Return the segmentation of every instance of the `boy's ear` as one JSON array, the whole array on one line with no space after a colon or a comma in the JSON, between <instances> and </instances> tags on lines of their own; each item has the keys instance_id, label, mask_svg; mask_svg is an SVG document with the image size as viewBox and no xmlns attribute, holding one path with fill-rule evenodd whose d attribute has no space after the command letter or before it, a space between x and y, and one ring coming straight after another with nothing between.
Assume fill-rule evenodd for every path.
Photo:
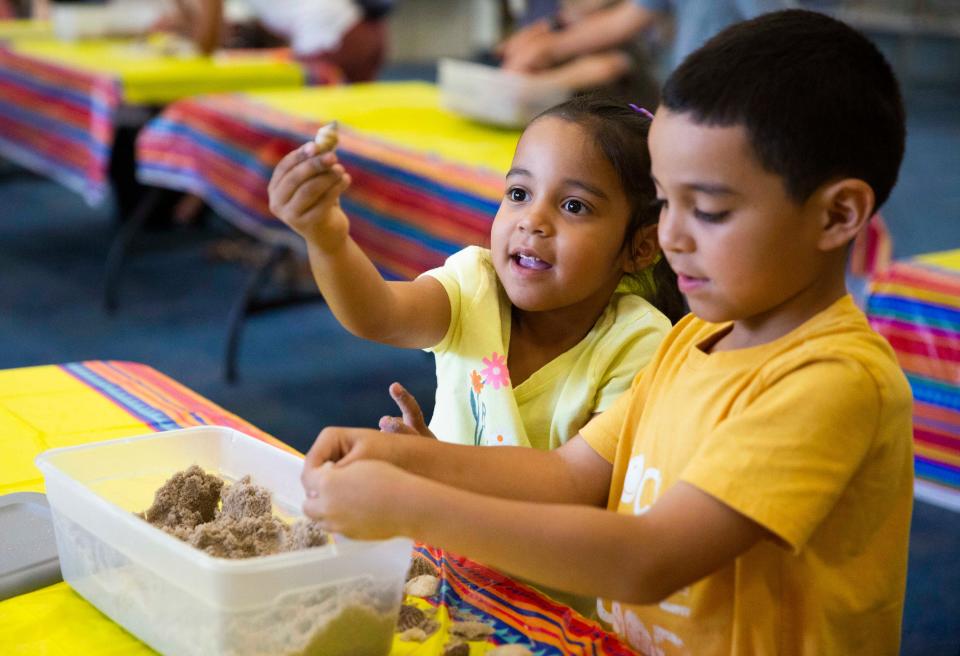
<instances>
[{"instance_id":1,"label":"boy's ear","mask_svg":"<svg viewBox=\"0 0 960 656\"><path fill-rule=\"evenodd\" d=\"M843 247L852 241L869 220L874 211L875 197L873 190L865 181L854 178L848 178L825 185L821 192L824 214L823 229L820 236L819 245L822 250L827 251Z\"/></svg>"},{"instance_id":2,"label":"boy's ear","mask_svg":"<svg viewBox=\"0 0 960 656\"><path fill-rule=\"evenodd\" d=\"M631 243L626 246L627 251L623 267L625 273L636 273L654 264L660 252L659 244L657 236L657 223L637 229Z\"/></svg>"}]
</instances>

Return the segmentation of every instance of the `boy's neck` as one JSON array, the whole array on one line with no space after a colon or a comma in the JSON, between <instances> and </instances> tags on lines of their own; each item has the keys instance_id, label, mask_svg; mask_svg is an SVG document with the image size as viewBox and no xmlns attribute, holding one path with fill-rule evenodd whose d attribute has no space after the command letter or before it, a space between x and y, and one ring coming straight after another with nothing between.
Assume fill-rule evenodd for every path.
<instances>
[{"instance_id":1,"label":"boy's neck","mask_svg":"<svg viewBox=\"0 0 960 656\"><path fill-rule=\"evenodd\" d=\"M848 293L845 282L845 261L838 267L834 266L828 273L796 294L784 300L776 306L760 314L733 321L731 329L713 344L709 352L727 351L757 346L771 342L789 333L832 305Z\"/></svg>"}]
</instances>

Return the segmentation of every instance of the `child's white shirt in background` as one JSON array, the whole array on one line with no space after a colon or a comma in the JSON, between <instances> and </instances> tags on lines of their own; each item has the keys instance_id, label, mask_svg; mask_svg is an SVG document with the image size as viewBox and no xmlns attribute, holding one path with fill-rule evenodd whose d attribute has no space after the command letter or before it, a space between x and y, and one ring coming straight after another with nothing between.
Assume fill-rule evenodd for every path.
<instances>
[{"instance_id":1,"label":"child's white shirt in background","mask_svg":"<svg viewBox=\"0 0 960 656\"><path fill-rule=\"evenodd\" d=\"M335 50L339 45L344 34L354 25L362 20L362 11L352 0L245 0L258 20L268 29L289 41L292 49L296 55L307 56Z\"/></svg>"}]
</instances>

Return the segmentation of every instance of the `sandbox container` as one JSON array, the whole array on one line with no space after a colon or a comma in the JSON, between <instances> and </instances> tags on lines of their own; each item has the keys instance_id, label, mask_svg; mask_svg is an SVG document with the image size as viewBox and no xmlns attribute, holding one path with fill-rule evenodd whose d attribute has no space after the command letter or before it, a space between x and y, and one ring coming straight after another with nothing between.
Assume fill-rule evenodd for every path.
<instances>
[{"instance_id":1,"label":"sandbox container","mask_svg":"<svg viewBox=\"0 0 960 656\"><path fill-rule=\"evenodd\" d=\"M275 514L290 522L300 517L304 494L300 481L302 461L299 457L227 427L204 426L46 451L35 459L44 476L64 581L113 620L161 653L252 655L321 654L325 656L389 654L412 544L410 540L352 541L336 534L330 544L316 548L239 560L215 558L147 523L135 514L151 506L154 492L176 472L195 464L231 483L247 475L272 492Z\"/></svg>"}]
</instances>

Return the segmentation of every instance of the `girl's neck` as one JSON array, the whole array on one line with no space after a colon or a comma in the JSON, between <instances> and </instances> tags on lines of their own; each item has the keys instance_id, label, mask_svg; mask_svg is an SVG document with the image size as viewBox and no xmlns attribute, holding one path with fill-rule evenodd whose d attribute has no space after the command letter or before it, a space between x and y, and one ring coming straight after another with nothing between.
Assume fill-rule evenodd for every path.
<instances>
[{"instance_id":1,"label":"girl's neck","mask_svg":"<svg viewBox=\"0 0 960 656\"><path fill-rule=\"evenodd\" d=\"M577 306L555 310L539 312L529 312L513 307L511 313L511 321L508 363L512 385L516 387L548 363L580 343L593 328L606 306L590 311L586 308Z\"/></svg>"}]
</instances>

